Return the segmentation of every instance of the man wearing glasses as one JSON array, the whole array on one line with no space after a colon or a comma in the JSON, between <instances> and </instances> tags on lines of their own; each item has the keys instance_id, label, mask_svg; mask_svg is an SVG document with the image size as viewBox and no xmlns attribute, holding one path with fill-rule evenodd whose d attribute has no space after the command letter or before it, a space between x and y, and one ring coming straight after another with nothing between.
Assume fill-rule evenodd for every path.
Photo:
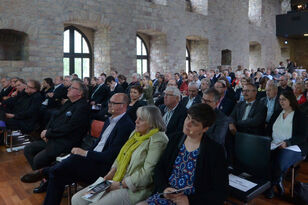
<instances>
[{"instance_id":1,"label":"man wearing glasses","mask_svg":"<svg viewBox=\"0 0 308 205\"><path fill-rule=\"evenodd\" d=\"M41 96L39 92L40 88L40 82L33 80L29 80L26 87L24 92L3 102L0 111L0 120L2 120L2 125L6 124L6 127L10 129L17 129L23 132L31 132L34 128L37 122L38 118L39 110L42 100Z\"/></svg>"},{"instance_id":2,"label":"man wearing glasses","mask_svg":"<svg viewBox=\"0 0 308 205\"><path fill-rule=\"evenodd\" d=\"M48 178L47 194L45 200L45 204L60 204L65 185L70 184L73 182L83 182L89 184L93 183L100 176L105 176L109 170L120 150L135 127L134 124L126 113L128 102L129 104L129 99L127 95L123 93L118 93L112 96L108 104L108 111L112 116L105 121L100 137L92 147L90 150L84 150L78 147L74 147L71 151L70 157L51 167L48 167L22 178L22 182L35 182L44 177Z\"/></svg>"},{"instance_id":3,"label":"man wearing glasses","mask_svg":"<svg viewBox=\"0 0 308 205\"><path fill-rule=\"evenodd\" d=\"M260 135L264 134L264 129L265 121L267 113L267 109L265 105L261 102L256 99L257 92L257 88L252 83L247 83L242 90L245 101L241 101L235 106L233 111L231 115L230 115L233 119L233 123L229 125L229 129L234 136L237 131L247 133L253 134Z\"/></svg>"},{"instance_id":4,"label":"man wearing glasses","mask_svg":"<svg viewBox=\"0 0 308 205\"><path fill-rule=\"evenodd\" d=\"M83 137L87 134L89 119L88 117L89 113L89 108L86 99L87 93L87 89L81 80L73 80L71 86L69 87L67 95L68 99L58 112L53 115L48 124L46 129L41 132L41 139L33 142L27 145L24 150L24 154L33 170L36 170L49 165L56 160L56 157L63 153L69 153L74 146L79 146ZM44 188L44 183L41 183L40 187L34 190L34 192L40 192ZM27 86L26 91L34 88Z\"/></svg>"}]
</instances>

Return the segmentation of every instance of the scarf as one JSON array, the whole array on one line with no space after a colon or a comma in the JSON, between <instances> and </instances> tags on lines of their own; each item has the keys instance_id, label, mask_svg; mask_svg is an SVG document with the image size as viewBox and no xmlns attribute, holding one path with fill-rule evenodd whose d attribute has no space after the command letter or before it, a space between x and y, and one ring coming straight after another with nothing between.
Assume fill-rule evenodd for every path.
<instances>
[{"instance_id":1,"label":"scarf","mask_svg":"<svg viewBox=\"0 0 308 205\"><path fill-rule=\"evenodd\" d=\"M127 167L129 164L133 153L139 146L141 144L146 140L159 131L158 128L150 130L147 134L140 136L140 132L134 132L134 134L128 140L121 149L116 159L116 161L118 165L117 170L113 178L113 181L122 181L125 175Z\"/></svg>"}]
</instances>

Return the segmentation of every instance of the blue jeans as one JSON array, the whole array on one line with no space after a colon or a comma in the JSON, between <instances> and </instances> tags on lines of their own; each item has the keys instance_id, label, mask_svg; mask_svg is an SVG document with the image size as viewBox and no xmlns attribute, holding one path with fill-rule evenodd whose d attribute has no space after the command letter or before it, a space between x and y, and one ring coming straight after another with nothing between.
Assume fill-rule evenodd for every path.
<instances>
[{"instance_id":1,"label":"blue jeans","mask_svg":"<svg viewBox=\"0 0 308 205\"><path fill-rule=\"evenodd\" d=\"M302 153L300 152L296 152L291 150L285 149L277 149L272 152L272 181L273 183L277 183L279 180L279 178L283 176L283 175L288 169L290 167L295 163L296 163L302 160Z\"/></svg>"}]
</instances>

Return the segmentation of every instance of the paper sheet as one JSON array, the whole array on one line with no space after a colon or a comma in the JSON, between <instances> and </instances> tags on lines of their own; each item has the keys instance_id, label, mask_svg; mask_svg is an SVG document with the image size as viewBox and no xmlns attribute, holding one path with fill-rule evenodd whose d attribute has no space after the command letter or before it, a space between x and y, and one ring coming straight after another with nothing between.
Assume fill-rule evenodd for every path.
<instances>
[{"instance_id":1,"label":"paper sheet","mask_svg":"<svg viewBox=\"0 0 308 205\"><path fill-rule=\"evenodd\" d=\"M284 149L286 149L297 152L301 152L301 149L296 145L292 145L294 146L289 146Z\"/></svg>"},{"instance_id":2,"label":"paper sheet","mask_svg":"<svg viewBox=\"0 0 308 205\"><path fill-rule=\"evenodd\" d=\"M254 183L247 180L234 175L233 174L229 174L229 185L244 192L246 192L256 186L257 184Z\"/></svg>"}]
</instances>

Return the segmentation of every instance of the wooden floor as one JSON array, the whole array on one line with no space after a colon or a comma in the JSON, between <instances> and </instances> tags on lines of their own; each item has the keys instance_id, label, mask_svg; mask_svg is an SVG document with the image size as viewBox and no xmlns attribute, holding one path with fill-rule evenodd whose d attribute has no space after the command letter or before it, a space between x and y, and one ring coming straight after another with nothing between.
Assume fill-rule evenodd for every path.
<instances>
[{"instance_id":1,"label":"wooden floor","mask_svg":"<svg viewBox=\"0 0 308 205\"><path fill-rule=\"evenodd\" d=\"M24 156L22 151L11 153L6 152L3 146L0 147L0 205L39 205L43 203L44 198L45 194L33 194L32 190L40 183L29 184L21 183L20 178L22 175L31 171L31 169L26 160ZM249 203L251 205L285 205L292 204L291 202L287 202L287 199L283 199L275 198L271 200L265 199L262 195ZM305 182L308 182L308 162L304 162L301 167L297 180ZM67 199L63 198L61 205L67 204ZM290 187L290 183L286 181L286 187ZM289 189L287 189L287 196L289 193Z\"/></svg>"}]
</instances>

